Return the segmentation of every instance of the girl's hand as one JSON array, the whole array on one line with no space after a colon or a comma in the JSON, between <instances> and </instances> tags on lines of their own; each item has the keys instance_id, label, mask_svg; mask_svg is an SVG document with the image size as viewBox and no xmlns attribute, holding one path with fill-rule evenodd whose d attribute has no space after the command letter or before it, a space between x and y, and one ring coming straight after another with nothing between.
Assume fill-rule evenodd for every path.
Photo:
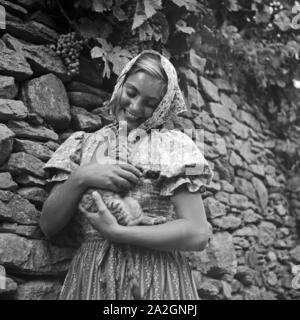
<instances>
[{"instance_id":1,"label":"girl's hand","mask_svg":"<svg viewBox=\"0 0 300 320\"><path fill-rule=\"evenodd\" d=\"M101 233L105 238L110 239L112 240L120 227L116 219L108 209L103 201L102 197L101 196L98 192L93 192L92 194L95 202L97 206L98 210L97 212L89 212L82 207L80 205L80 210L84 213L93 227Z\"/></svg>"},{"instance_id":2,"label":"girl's hand","mask_svg":"<svg viewBox=\"0 0 300 320\"><path fill-rule=\"evenodd\" d=\"M79 167L77 171L77 175L79 175L81 181L86 188L105 189L110 190L115 192L119 192L126 191L135 187L140 181L140 177L142 176L142 172L132 165L130 164L99 164L96 162L92 162L90 163Z\"/></svg>"}]
</instances>

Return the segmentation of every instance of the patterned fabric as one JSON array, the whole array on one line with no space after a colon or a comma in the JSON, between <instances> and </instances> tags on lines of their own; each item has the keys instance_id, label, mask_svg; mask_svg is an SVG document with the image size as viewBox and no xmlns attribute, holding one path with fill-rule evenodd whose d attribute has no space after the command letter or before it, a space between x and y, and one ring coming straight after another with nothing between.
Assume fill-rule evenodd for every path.
<instances>
[{"instance_id":1,"label":"patterned fabric","mask_svg":"<svg viewBox=\"0 0 300 320\"><path fill-rule=\"evenodd\" d=\"M134 268L139 280L139 290L138 295L130 286L128 261L125 257L128 245L116 244L104 239L98 231L93 228L82 213L78 211L74 214L69 227L75 230L75 234L81 240L81 245L72 261L60 295L60 299L138 299L199 299L189 266L183 254L177 251L162 251L143 248L136 245L128 246L133 258ZM174 130L170 131L150 131L142 138L137 141L138 132L134 130L129 133L128 141L130 153L129 159L131 163L145 170L156 172L157 176L152 177L142 176L142 184L130 191L130 196L137 199L143 210L148 216L165 216L169 221L177 218L170 197L180 185L186 184L190 192L203 191L212 178L212 172L207 162L192 140L184 134ZM77 166L89 163L99 146L112 134L118 134L118 126L112 124L101 129L94 133L76 132L71 136L59 147L44 167L50 173L49 183L61 182L67 180L68 176ZM151 129L162 123L169 112L176 112L186 110L178 84L176 72L170 61L162 57L162 63L169 78L168 91L153 116L140 127ZM120 77L129 71L135 60L133 59L124 69ZM114 92L120 84L119 79Z\"/></svg>"},{"instance_id":2,"label":"patterned fabric","mask_svg":"<svg viewBox=\"0 0 300 320\"><path fill-rule=\"evenodd\" d=\"M174 114L179 114L187 110L187 108L181 91L178 83L178 79L176 71L174 67L170 61L158 52L153 50L145 50L135 57L126 64L119 76L112 95L111 101L116 97L117 93L124 82L126 75L131 69L138 58L145 53L151 53L160 57L161 63L167 76L168 82L167 91L165 95L158 106L153 113L152 116L143 123L136 129L131 131L129 135L129 140L141 129L147 131L151 129L156 128L166 122L172 112Z\"/></svg>"}]
</instances>

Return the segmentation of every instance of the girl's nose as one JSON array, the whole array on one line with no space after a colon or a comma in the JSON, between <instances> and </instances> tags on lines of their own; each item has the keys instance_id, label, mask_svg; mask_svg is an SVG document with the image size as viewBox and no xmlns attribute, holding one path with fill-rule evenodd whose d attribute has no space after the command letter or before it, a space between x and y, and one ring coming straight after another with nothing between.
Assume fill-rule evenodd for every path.
<instances>
[{"instance_id":1,"label":"girl's nose","mask_svg":"<svg viewBox=\"0 0 300 320\"><path fill-rule=\"evenodd\" d=\"M139 99L134 99L131 104L130 107L130 108L132 111L136 111L140 112L141 111L142 103L141 105L141 100Z\"/></svg>"}]
</instances>

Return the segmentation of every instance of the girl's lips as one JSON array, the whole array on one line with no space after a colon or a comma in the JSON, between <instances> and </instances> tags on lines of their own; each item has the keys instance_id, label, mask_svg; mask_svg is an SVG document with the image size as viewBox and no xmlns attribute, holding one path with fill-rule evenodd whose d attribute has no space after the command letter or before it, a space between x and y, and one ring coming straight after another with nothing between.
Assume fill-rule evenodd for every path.
<instances>
[{"instance_id":1,"label":"girl's lips","mask_svg":"<svg viewBox=\"0 0 300 320\"><path fill-rule=\"evenodd\" d=\"M132 113L128 110L126 109L125 113L127 114L127 117L128 115L130 119L135 120L139 120L140 117Z\"/></svg>"}]
</instances>

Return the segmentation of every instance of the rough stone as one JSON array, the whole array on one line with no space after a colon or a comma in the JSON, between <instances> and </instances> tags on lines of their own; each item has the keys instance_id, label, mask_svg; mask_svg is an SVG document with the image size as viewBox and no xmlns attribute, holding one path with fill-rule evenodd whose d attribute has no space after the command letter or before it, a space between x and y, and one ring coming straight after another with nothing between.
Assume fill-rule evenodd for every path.
<instances>
[{"instance_id":1,"label":"rough stone","mask_svg":"<svg viewBox=\"0 0 300 320\"><path fill-rule=\"evenodd\" d=\"M108 100L110 99L111 95L112 94L108 92L101 89L97 87L90 86L84 83L76 81L72 81L68 83L66 87L68 92L83 92L92 94L97 95L101 97L103 101Z\"/></svg>"},{"instance_id":2,"label":"rough stone","mask_svg":"<svg viewBox=\"0 0 300 320\"><path fill-rule=\"evenodd\" d=\"M259 233L259 243L265 246L269 246L273 244L276 238L276 230L277 230L276 226L272 223L264 221L262 221L258 227Z\"/></svg>"},{"instance_id":3,"label":"rough stone","mask_svg":"<svg viewBox=\"0 0 300 320\"><path fill-rule=\"evenodd\" d=\"M205 103L199 91L193 87L189 86L187 88L187 95L188 93L187 99L190 106L190 107L195 109L196 110L200 111L201 109L205 104Z\"/></svg>"},{"instance_id":4,"label":"rough stone","mask_svg":"<svg viewBox=\"0 0 300 320\"><path fill-rule=\"evenodd\" d=\"M16 190L18 186L13 180L10 173L9 172L5 172L1 173L0 171L0 189L5 190L12 190L10 191Z\"/></svg>"},{"instance_id":5,"label":"rough stone","mask_svg":"<svg viewBox=\"0 0 300 320\"><path fill-rule=\"evenodd\" d=\"M2 165L7 159L10 155L13 149L13 139L15 135L6 125L0 123L0 151L1 149L0 156L0 165Z\"/></svg>"},{"instance_id":6,"label":"rough stone","mask_svg":"<svg viewBox=\"0 0 300 320\"><path fill-rule=\"evenodd\" d=\"M239 120L243 122L249 126L255 131L257 132L261 132L262 130L260 123L256 120L254 116L242 110L238 110L236 114L238 119Z\"/></svg>"},{"instance_id":7,"label":"rough stone","mask_svg":"<svg viewBox=\"0 0 300 320\"><path fill-rule=\"evenodd\" d=\"M249 204L248 199L246 196L238 194L230 194L229 199L229 204L234 207L242 209L247 209L249 208Z\"/></svg>"},{"instance_id":8,"label":"rough stone","mask_svg":"<svg viewBox=\"0 0 300 320\"><path fill-rule=\"evenodd\" d=\"M45 185L46 184L44 179L37 178L37 177L26 174L23 174L15 178L16 181L20 186L25 187L44 187Z\"/></svg>"},{"instance_id":9,"label":"rough stone","mask_svg":"<svg viewBox=\"0 0 300 320\"><path fill-rule=\"evenodd\" d=\"M6 31L11 35L15 37L29 42L35 44L46 44L50 42L55 43L58 38L58 34L53 30L49 28L45 25L40 23L33 20L26 22L19 21L7 20L6 25Z\"/></svg>"},{"instance_id":10,"label":"rough stone","mask_svg":"<svg viewBox=\"0 0 300 320\"><path fill-rule=\"evenodd\" d=\"M188 68L183 67L179 67L179 72L185 79L190 84L195 87L197 87L198 83L198 81L197 74L190 69Z\"/></svg>"},{"instance_id":11,"label":"rough stone","mask_svg":"<svg viewBox=\"0 0 300 320\"><path fill-rule=\"evenodd\" d=\"M235 278L239 280L242 284L246 286L250 286L254 284L254 271L249 268L245 266L239 266L237 269L237 274L236 272Z\"/></svg>"},{"instance_id":12,"label":"rough stone","mask_svg":"<svg viewBox=\"0 0 300 320\"><path fill-rule=\"evenodd\" d=\"M15 139L14 142L13 152L24 152L33 155L33 156L42 160L45 161L49 160L53 153L48 147L40 143L28 140Z\"/></svg>"},{"instance_id":13,"label":"rough stone","mask_svg":"<svg viewBox=\"0 0 300 320\"><path fill-rule=\"evenodd\" d=\"M201 76L199 77L201 88L202 86L203 93L208 100L209 101L213 101L218 102L220 101L220 97L218 91L218 89L212 82Z\"/></svg>"},{"instance_id":14,"label":"rough stone","mask_svg":"<svg viewBox=\"0 0 300 320\"><path fill-rule=\"evenodd\" d=\"M91 113L84 109L80 107L72 107L71 110L72 120L74 124L75 129L78 130L82 130L88 132L92 132L101 128L102 126L102 122L100 117Z\"/></svg>"},{"instance_id":15,"label":"rough stone","mask_svg":"<svg viewBox=\"0 0 300 320\"><path fill-rule=\"evenodd\" d=\"M226 215L226 206L220 202L213 198L209 198L211 197L204 199L204 204L206 212L209 218L213 219L218 217Z\"/></svg>"},{"instance_id":16,"label":"rough stone","mask_svg":"<svg viewBox=\"0 0 300 320\"><path fill-rule=\"evenodd\" d=\"M220 136L216 136L213 145L219 155L227 155L227 149L225 140L221 137Z\"/></svg>"},{"instance_id":17,"label":"rough stone","mask_svg":"<svg viewBox=\"0 0 300 320\"><path fill-rule=\"evenodd\" d=\"M16 153L12 153L9 159L7 164L7 168L13 175L30 174L31 174L38 177L43 178L45 173L43 169L44 163L39 159L29 154L23 152L20 152Z\"/></svg>"},{"instance_id":18,"label":"rough stone","mask_svg":"<svg viewBox=\"0 0 300 320\"><path fill-rule=\"evenodd\" d=\"M261 206L262 210L266 210L268 203L268 192L263 182L259 179L255 177L252 178L252 183L255 189L256 189L256 193L258 198L258 204Z\"/></svg>"},{"instance_id":19,"label":"rough stone","mask_svg":"<svg viewBox=\"0 0 300 320\"><path fill-rule=\"evenodd\" d=\"M2 39L10 49L12 49L21 54L25 57L27 61L30 65L35 75L38 76L50 73L54 74L58 77L63 81L67 81L71 78L67 74L67 69L60 58L55 54L55 52L48 48L43 45L33 45L15 38L9 34L5 34Z\"/></svg>"},{"instance_id":20,"label":"rough stone","mask_svg":"<svg viewBox=\"0 0 300 320\"><path fill-rule=\"evenodd\" d=\"M49 140L58 141L58 136L54 131L42 126L30 126L27 122L23 121L8 121L7 126L15 133L17 138L34 139L41 141L47 141Z\"/></svg>"},{"instance_id":21,"label":"rough stone","mask_svg":"<svg viewBox=\"0 0 300 320\"><path fill-rule=\"evenodd\" d=\"M226 192L220 191L221 192L217 192L215 195L215 199L227 205L229 204L229 196L230 194Z\"/></svg>"},{"instance_id":22,"label":"rough stone","mask_svg":"<svg viewBox=\"0 0 300 320\"><path fill-rule=\"evenodd\" d=\"M221 103L231 110L231 111L234 115L237 111L237 107L238 108L235 102L225 94L223 93L221 93L220 96Z\"/></svg>"},{"instance_id":23,"label":"rough stone","mask_svg":"<svg viewBox=\"0 0 300 320\"><path fill-rule=\"evenodd\" d=\"M8 202L13 198L14 194L14 193L10 191L6 191L0 190L0 200L4 202Z\"/></svg>"},{"instance_id":24,"label":"rough stone","mask_svg":"<svg viewBox=\"0 0 300 320\"><path fill-rule=\"evenodd\" d=\"M234 181L234 183L236 191L246 196L255 201L257 201L256 192L253 186L250 182L245 179L237 177L236 177Z\"/></svg>"},{"instance_id":25,"label":"rough stone","mask_svg":"<svg viewBox=\"0 0 300 320\"><path fill-rule=\"evenodd\" d=\"M252 153L251 144L249 141L244 142L246 141L236 139L235 144L235 149L244 160L249 164L250 164L256 160L256 156Z\"/></svg>"},{"instance_id":26,"label":"rough stone","mask_svg":"<svg viewBox=\"0 0 300 320\"><path fill-rule=\"evenodd\" d=\"M203 143L205 144L199 145L201 146L197 145L202 153L203 153L205 158L212 161L221 156L221 155L219 151L215 146L211 146L207 144Z\"/></svg>"},{"instance_id":27,"label":"rough stone","mask_svg":"<svg viewBox=\"0 0 300 320\"><path fill-rule=\"evenodd\" d=\"M35 5L35 4L39 2L39 0L17 0L17 2L21 5L27 7L25 8L30 8Z\"/></svg>"},{"instance_id":28,"label":"rough stone","mask_svg":"<svg viewBox=\"0 0 300 320\"><path fill-rule=\"evenodd\" d=\"M28 12L25 8L10 1L8 1L0 0L0 5L2 5L5 7L6 11L16 15L17 16L21 18L25 18L28 16Z\"/></svg>"},{"instance_id":29,"label":"rough stone","mask_svg":"<svg viewBox=\"0 0 300 320\"><path fill-rule=\"evenodd\" d=\"M229 160L230 164L234 167L243 167L243 161L239 155L233 151L230 153L230 157Z\"/></svg>"},{"instance_id":30,"label":"rough stone","mask_svg":"<svg viewBox=\"0 0 300 320\"><path fill-rule=\"evenodd\" d=\"M17 292L15 296L15 299L20 300L56 300L58 299L61 288L62 285L60 281L54 280L56 281L44 280L37 280L33 281L30 281L19 285L18 288Z\"/></svg>"},{"instance_id":31,"label":"rough stone","mask_svg":"<svg viewBox=\"0 0 300 320\"><path fill-rule=\"evenodd\" d=\"M216 280L208 278L201 282L197 288L198 292L200 298L209 299L216 299L218 296L220 292L219 282Z\"/></svg>"},{"instance_id":32,"label":"rough stone","mask_svg":"<svg viewBox=\"0 0 300 320\"><path fill-rule=\"evenodd\" d=\"M52 125L55 130L60 131L64 130L68 128L71 120L70 107L67 94L63 84L59 78L52 74L47 74L29 81L23 86L23 98L25 103L30 111L38 114L48 123Z\"/></svg>"},{"instance_id":33,"label":"rough stone","mask_svg":"<svg viewBox=\"0 0 300 320\"><path fill-rule=\"evenodd\" d=\"M52 151L56 151L60 145L57 143L53 141L48 141L45 143L43 144L50 149Z\"/></svg>"},{"instance_id":34,"label":"rough stone","mask_svg":"<svg viewBox=\"0 0 300 320\"><path fill-rule=\"evenodd\" d=\"M23 81L27 79L33 75L33 72L30 66L27 62L25 58L19 53L4 46L4 47L1 48L0 53L0 75L10 76L14 77L17 81Z\"/></svg>"},{"instance_id":35,"label":"rough stone","mask_svg":"<svg viewBox=\"0 0 300 320\"><path fill-rule=\"evenodd\" d=\"M281 216L285 216L287 213L287 209L281 204L274 206L275 212Z\"/></svg>"},{"instance_id":36,"label":"rough stone","mask_svg":"<svg viewBox=\"0 0 300 320\"><path fill-rule=\"evenodd\" d=\"M243 219L245 223L255 223L261 220L262 218L261 216L255 213L254 213L252 209L249 209L243 212Z\"/></svg>"},{"instance_id":37,"label":"rough stone","mask_svg":"<svg viewBox=\"0 0 300 320\"><path fill-rule=\"evenodd\" d=\"M258 230L256 226L252 225L250 226L244 227L235 231L234 230L233 236L244 237L257 237L258 235Z\"/></svg>"},{"instance_id":38,"label":"rough stone","mask_svg":"<svg viewBox=\"0 0 300 320\"><path fill-rule=\"evenodd\" d=\"M13 100L9 99L0 99L0 121L18 120L26 118L29 112L22 101Z\"/></svg>"},{"instance_id":39,"label":"rough stone","mask_svg":"<svg viewBox=\"0 0 300 320\"><path fill-rule=\"evenodd\" d=\"M226 232L222 232L214 235L211 241L206 250L201 252L197 252L197 268L203 273L213 277L219 277L225 274L235 274L236 272L237 263L235 253L232 236Z\"/></svg>"},{"instance_id":40,"label":"rough stone","mask_svg":"<svg viewBox=\"0 0 300 320\"><path fill-rule=\"evenodd\" d=\"M248 170L254 174L260 177L264 177L265 175L264 167L261 165L250 164L248 167Z\"/></svg>"},{"instance_id":41,"label":"rough stone","mask_svg":"<svg viewBox=\"0 0 300 320\"><path fill-rule=\"evenodd\" d=\"M39 239L43 238L43 234L41 230L38 225L21 225L16 223L12 223L4 222L0 224L0 232L3 233L8 233L15 234L23 236L27 238L35 239Z\"/></svg>"},{"instance_id":42,"label":"rough stone","mask_svg":"<svg viewBox=\"0 0 300 320\"><path fill-rule=\"evenodd\" d=\"M241 222L242 222L240 218L236 217L233 215L230 214L224 217L218 218L212 220L213 225L216 226L222 230L234 230L241 226Z\"/></svg>"},{"instance_id":43,"label":"rough stone","mask_svg":"<svg viewBox=\"0 0 300 320\"><path fill-rule=\"evenodd\" d=\"M70 260L74 254L74 249L68 248L61 248L51 245L49 242L41 240L34 240L26 239L17 235L6 233L2 233L0 236L0 261L9 271L10 267L21 274L44 275L60 275L65 274L68 268Z\"/></svg>"},{"instance_id":44,"label":"rough stone","mask_svg":"<svg viewBox=\"0 0 300 320\"><path fill-rule=\"evenodd\" d=\"M203 129L206 131L207 130L211 132L216 132L216 127L212 118L206 111L201 111L201 113L197 113L197 114L193 119L194 124L196 129Z\"/></svg>"},{"instance_id":45,"label":"rough stone","mask_svg":"<svg viewBox=\"0 0 300 320\"><path fill-rule=\"evenodd\" d=\"M290 251L290 254L292 258L296 263L300 264L300 245L298 245Z\"/></svg>"},{"instance_id":46,"label":"rough stone","mask_svg":"<svg viewBox=\"0 0 300 320\"><path fill-rule=\"evenodd\" d=\"M221 186L221 190L226 192L233 193L235 191L235 187L227 181L225 180L221 180L220 182Z\"/></svg>"},{"instance_id":47,"label":"rough stone","mask_svg":"<svg viewBox=\"0 0 300 320\"><path fill-rule=\"evenodd\" d=\"M18 87L16 83L14 78L10 76L0 76L0 98L5 99L14 99L17 95L18 91Z\"/></svg>"},{"instance_id":48,"label":"rough stone","mask_svg":"<svg viewBox=\"0 0 300 320\"><path fill-rule=\"evenodd\" d=\"M214 117L222 119L230 123L230 125L233 121L233 119L231 113L227 107L226 106L219 103L214 103L210 102L209 104L208 102L209 111L211 112Z\"/></svg>"},{"instance_id":49,"label":"rough stone","mask_svg":"<svg viewBox=\"0 0 300 320\"><path fill-rule=\"evenodd\" d=\"M215 84L221 92L222 91L227 92L227 93L231 93L236 91L236 88L235 88L226 80L222 78L218 78L213 80ZM221 94L222 96L222 93Z\"/></svg>"},{"instance_id":50,"label":"rough stone","mask_svg":"<svg viewBox=\"0 0 300 320\"><path fill-rule=\"evenodd\" d=\"M6 272L5 268L1 265L0 266L0 299L4 297L9 297L16 292L18 286L16 282L9 277L6 273Z\"/></svg>"},{"instance_id":51,"label":"rough stone","mask_svg":"<svg viewBox=\"0 0 300 320\"><path fill-rule=\"evenodd\" d=\"M249 248L250 245L249 240L248 242L245 238L241 237L234 237L233 240L235 247L236 245L238 246L244 249L245 249Z\"/></svg>"},{"instance_id":52,"label":"rough stone","mask_svg":"<svg viewBox=\"0 0 300 320\"><path fill-rule=\"evenodd\" d=\"M48 195L46 191L44 189L37 187L28 187L26 188L20 188L18 191L19 194L24 198L37 205L42 205L45 201L46 200Z\"/></svg>"},{"instance_id":53,"label":"rough stone","mask_svg":"<svg viewBox=\"0 0 300 320\"><path fill-rule=\"evenodd\" d=\"M29 201L23 198L19 194L15 194L9 202L5 204L0 201L1 208L0 213L1 220L9 222L16 222L20 224L29 225L37 225L40 217L40 213L36 209Z\"/></svg>"},{"instance_id":54,"label":"rough stone","mask_svg":"<svg viewBox=\"0 0 300 320\"><path fill-rule=\"evenodd\" d=\"M102 105L103 105L103 100L98 96L90 93L78 92L68 92L68 96L69 98L70 104L75 106L84 108L88 110L91 110Z\"/></svg>"},{"instance_id":55,"label":"rough stone","mask_svg":"<svg viewBox=\"0 0 300 320\"><path fill-rule=\"evenodd\" d=\"M231 128L233 133L238 137L242 139L247 139L249 136L249 128L245 125L235 120L234 120Z\"/></svg>"}]
</instances>

